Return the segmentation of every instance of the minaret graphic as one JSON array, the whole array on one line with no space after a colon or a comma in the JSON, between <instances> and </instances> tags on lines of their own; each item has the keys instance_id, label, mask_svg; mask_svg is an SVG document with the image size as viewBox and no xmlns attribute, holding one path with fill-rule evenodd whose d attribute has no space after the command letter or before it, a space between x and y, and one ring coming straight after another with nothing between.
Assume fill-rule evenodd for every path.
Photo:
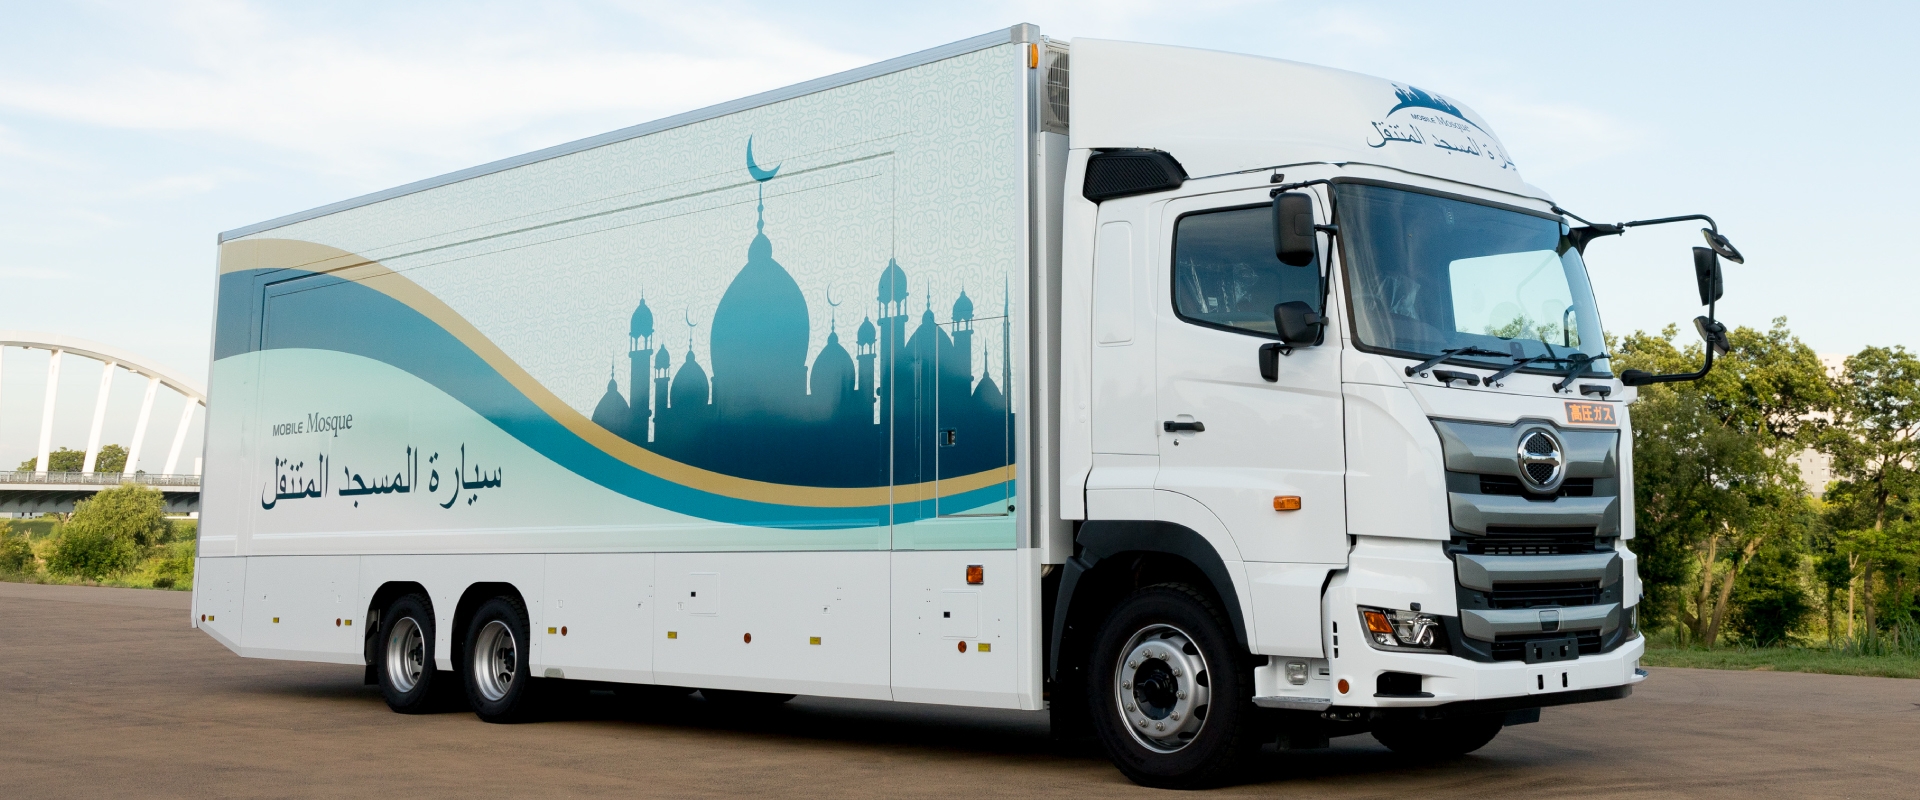
<instances>
[{"instance_id":1,"label":"minaret graphic","mask_svg":"<svg viewBox=\"0 0 1920 800\"><path fill-rule=\"evenodd\" d=\"M710 316L696 322L687 309L687 351L676 364L665 341L657 341L656 320L644 293L629 319L627 398L619 391L616 359L606 394L592 420L624 438L681 463L729 476L778 484L832 487L908 486L986 472L1009 465L1012 422L1005 395L1010 380L1009 298L1003 298L999 370L992 369L993 355L977 335L976 298L963 286L951 303L952 319L945 324L936 319L936 286L958 270L937 267L921 278L924 297L912 300L907 272L895 258L887 258L877 281L875 305L857 327L851 353L839 336L834 287L826 287L830 329L819 351L812 351L808 297L788 269L774 258L776 225L769 225L765 187L782 169L759 167L749 139L746 166L755 183L755 221L744 264L731 276ZM929 507L915 512L962 513L995 506L997 488L981 488L955 499L915 493ZM706 356L696 356L696 326L709 337Z\"/></svg>"},{"instance_id":2,"label":"minaret graphic","mask_svg":"<svg viewBox=\"0 0 1920 800\"><path fill-rule=\"evenodd\" d=\"M641 301L630 318L629 337L629 358L630 364L629 381L630 421L627 426L628 438L639 441L648 441L652 415L652 404L648 386L649 366L652 360L654 324L653 316L645 300L643 291Z\"/></svg>"}]
</instances>

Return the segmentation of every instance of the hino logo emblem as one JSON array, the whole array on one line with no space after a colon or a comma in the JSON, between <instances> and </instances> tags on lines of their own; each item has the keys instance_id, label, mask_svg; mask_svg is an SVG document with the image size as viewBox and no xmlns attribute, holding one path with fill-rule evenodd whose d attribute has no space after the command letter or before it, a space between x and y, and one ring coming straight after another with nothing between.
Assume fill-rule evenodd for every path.
<instances>
[{"instance_id":1,"label":"hino logo emblem","mask_svg":"<svg viewBox=\"0 0 1920 800\"><path fill-rule=\"evenodd\" d=\"M1517 450L1517 459L1522 481L1531 490L1541 493L1551 493L1559 488L1565 473L1565 463L1564 450L1558 437L1549 429L1542 427L1533 427L1522 432Z\"/></svg>"}]
</instances>

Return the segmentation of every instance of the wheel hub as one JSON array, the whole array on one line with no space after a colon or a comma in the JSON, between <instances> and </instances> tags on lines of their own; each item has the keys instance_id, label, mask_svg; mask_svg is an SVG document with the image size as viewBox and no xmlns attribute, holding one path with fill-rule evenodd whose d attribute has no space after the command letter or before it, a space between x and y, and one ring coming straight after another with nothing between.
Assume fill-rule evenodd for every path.
<instances>
[{"instance_id":1,"label":"wheel hub","mask_svg":"<svg viewBox=\"0 0 1920 800\"><path fill-rule=\"evenodd\" d=\"M1206 660L1189 635L1174 626L1156 624L1138 631L1123 649L1115 671L1114 692L1117 709L1134 739L1142 745L1158 752L1174 752L1188 746L1204 725L1210 699Z\"/></svg>"},{"instance_id":2,"label":"wheel hub","mask_svg":"<svg viewBox=\"0 0 1920 800\"><path fill-rule=\"evenodd\" d=\"M409 692L418 684L425 670L425 641L422 630L414 618L408 617L399 620L394 624L388 638L385 666L390 685L402 694Z\"/></svg>"},{"instance_id":3,"label":"wheel hub","mask_svg":"<svg viewBox=\"0 0 1920 800\"><path fill-rule=\"evenodd\" d=\"M510 628L503 621L495 620L484 627L475 641L471 664L478 688L483 698L489 701L497 701L506 696L516 679L518 663L517 643Z\"/></svg>"}]
</instances>

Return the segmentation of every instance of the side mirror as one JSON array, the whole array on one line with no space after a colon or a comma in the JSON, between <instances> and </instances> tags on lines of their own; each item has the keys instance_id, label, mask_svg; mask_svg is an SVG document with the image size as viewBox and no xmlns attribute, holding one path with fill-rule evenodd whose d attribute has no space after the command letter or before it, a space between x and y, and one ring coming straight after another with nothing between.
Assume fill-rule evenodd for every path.
<instances>
[{"instance_id":1,"label":"side mirror","mask_svg":"<svg viewBox=\"0 0 1920 800\"><path fill-rule=\"evenodd\" d=\"M1315 231L1313 197L1305 192L1282 192L1273 198L1273 233L1276 257L1284 264L1297 267L1310 266L1317 259L1317 240Z\"/></svg>"},{"instance_id":2,"label":"side mirror","mask_svg":"<svg viewBox=\"0 0 1920 800\"><path fill-rule=\"evenodd\" d=\"M1696 329L1705 345L1720 356L1725 356L1731 349L1730 342L1725 325L1709 318L1704 316L1694 318Z\"/></svg>"},{"instance_id":3,"label":"side mirror","mask_svg":"<svg viewBox=\"0 0 1920 800\"><path fill-rule=\"evenodd\" d=\"M1715 232L1711 229L1703 228L1701 231L1712 250L1721 257L1738 264L1744 264L1743 256L1732 244L1728 238Z\"/></svg>"},{"instance_id":4,"label":"side mirror","mask_svg":"<svg viewBox=\"0 0 1920 800\"><path fill-rule=\"evenodd\" d=\"M1312 346L1318 342L1321 328L1325 325L1325 318L1304 301L1290 301L1276 305L1274 312L1276 329L1283 342L1289 347Z\"/></svg>"},{"instance_id":5,"label":"side mirror","mask_svg":"<svg viewBox=\"0 0 1920 800\"><path fill-rule=\"evenodd\" d=\"M1724 289L1719 258L1714 250L1706 247L1692 247L1697 282L1702 305L1709 305L1721 297Z\"/></svg>"}]
</instances>

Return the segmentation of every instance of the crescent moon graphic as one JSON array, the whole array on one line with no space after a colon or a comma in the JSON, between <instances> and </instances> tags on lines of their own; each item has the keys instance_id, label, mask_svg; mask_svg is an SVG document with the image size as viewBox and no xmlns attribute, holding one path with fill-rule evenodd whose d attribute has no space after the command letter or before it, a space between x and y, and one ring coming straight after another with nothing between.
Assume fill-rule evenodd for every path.
<instances>
[{"instance_id":1,"label":"crescent moon graphic","mask_svg":"<svg viewBox=\"0 0 1920 800\"><path fill-rule=\"evenodd\" d=\"M829 286L826 291L826 300L831 307L836 307L840 304L832 300L831 295L831 286Z\"/></svg>"},{"instance_id":2,"label":"crescent moon graphic","mask_svg":"<svg viewBox=\"0 0 1920 800\"><path fill-rule=\"evenodd\" d=\"M770 180L776 176L781 165L777 165L770 170L760 168L755 162L752 150L752 137L750 136L747 145L746 157L748 170L752 178L757 181L762 182Z\"/></svg>"}]
</instances>

